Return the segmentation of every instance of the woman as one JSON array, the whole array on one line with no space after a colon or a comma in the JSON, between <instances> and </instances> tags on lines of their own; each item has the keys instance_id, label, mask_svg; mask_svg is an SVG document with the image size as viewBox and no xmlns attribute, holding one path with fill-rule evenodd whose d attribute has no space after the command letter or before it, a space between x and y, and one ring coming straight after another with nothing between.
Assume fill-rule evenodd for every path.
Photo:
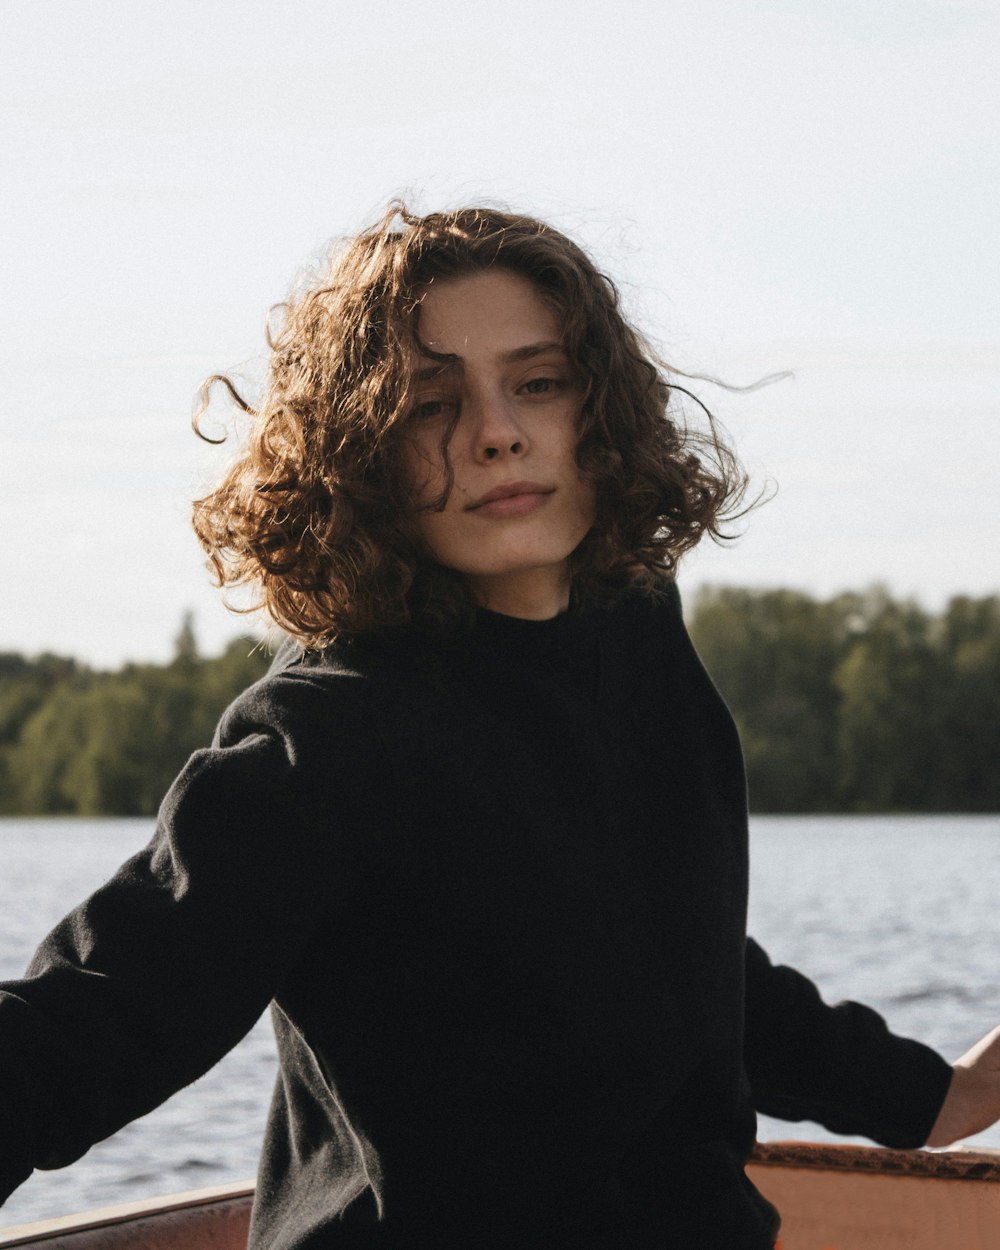
<instances>
[{"instance_id":1,"label":"woman","mask_svg":"<svg viewBox=\"0 0 1000 1250\"><path fill-rule=\"evenodd\" d=\"M715 1247L772 1247L778 1219L744 1176L756 1108L909 1147L970 1133L1000 1114L993 1049L953 1070L921 1044L892 1036L876 1014L855 1004L826 1008L810 983L745 940L746 802L736 730L685 635L672 576L678 558L738 504L743 479L711 429L700 439L678 421L673 393L618 310L614 289L575 245L541 222L479 209L415 218L400 209L350 243L288 308L247 452L196 510L196 527L223 583L253 582L273 619L298 641L223 717L213 748L195 754L165 798L154 842L45 939L25 980L5 986L0 1001L0 1103L5 1111L0 1193L6 1195L36 1167L60 1167L206 1070L236 1043L270 1001L281 1062L261 1161L252 1247Z\"/></svg>"}]
</instances>

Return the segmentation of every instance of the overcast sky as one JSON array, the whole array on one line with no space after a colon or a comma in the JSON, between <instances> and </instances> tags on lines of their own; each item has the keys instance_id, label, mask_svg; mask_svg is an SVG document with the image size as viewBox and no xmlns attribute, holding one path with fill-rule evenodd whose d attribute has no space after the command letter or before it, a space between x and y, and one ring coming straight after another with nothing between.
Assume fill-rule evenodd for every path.
<instances>
[{"instance_id":1,"label":"overcast sky","mask_svg":"<svg viewBox=\"0 0 1000 1250\"><path fill-rule=\"evenodd\" d=\"M739 383L789 368L796 378L742 398L703 388L758 478L779 488L734 547L699 551L681 573L687 594L704 582L793 586L822 595L879 581L936 609L952 594L999 590L1000 258L997 231L1000 178L1000 6L993 0L821 0L545 3L229 2L225 0L2 0L0 69L2 191L0 397L0 650L65 651L101 665L168 656L183 610L192 608L203 649L213 651L241 628L211 587L188 523L189 502L217 473L221 461L189 432L192 393L209 371L259 368L264 313L329 238L363 227L394 194L423 210L489 199L546 217L578 238L621 283L631 313L677 366Z\"/></svg>"}]
</instances>

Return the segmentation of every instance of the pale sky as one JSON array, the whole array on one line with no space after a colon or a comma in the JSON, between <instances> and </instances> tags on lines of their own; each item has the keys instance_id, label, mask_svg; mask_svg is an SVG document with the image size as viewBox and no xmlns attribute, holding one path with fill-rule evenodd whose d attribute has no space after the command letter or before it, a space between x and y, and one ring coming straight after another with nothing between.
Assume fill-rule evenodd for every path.
<instances>
[{"instance_id":1,"label":"pale sky","mask_svg":"<svg viewBox=\"0 0 1000 1250\"><path fill-rule=\"evenodd\" d=\"M232 2L228 0L0 0L0 160L2 167L0 398L0 650L59 650L101 665L168 655L184 609L193 609L203 650L214 651L243 626L220 606L188 524L189 500L210 483L221 461L189 432L192 394L209 371L260 369L264 314L330 238L366 225L395 194L423 210L488 200L546 217L584 243L623 287L630 313L678 367L739 383L789 368L796 378L743 398L702 387L760 482L775 480L779 490L732 548L699 551L681 572L688 595L702 582L795 587L822 595L879 581L936 609L952 594L1000 590L1000 491L1000 213L1000 7L995 0L823 0L549 3Z\"/></svg>"}]
</instances>

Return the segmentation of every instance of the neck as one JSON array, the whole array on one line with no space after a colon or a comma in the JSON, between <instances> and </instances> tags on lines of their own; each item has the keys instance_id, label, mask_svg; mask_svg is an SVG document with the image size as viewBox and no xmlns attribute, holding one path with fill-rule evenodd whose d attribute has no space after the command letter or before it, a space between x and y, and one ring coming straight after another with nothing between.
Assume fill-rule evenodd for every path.
<instances>
[{"instance_id":1,"label":"neck","mask_svg":"<svg viewBox=\"0 0 1000 1250\"><path fill-rule=\"evenodd\" d=\"M568 570L545 568L527 570L516 575L477 576L468 578L474 599L479 606L500 614L530 620L551 619L567 609L570 596L570 580Z\"/></svg>"}]
</instances>

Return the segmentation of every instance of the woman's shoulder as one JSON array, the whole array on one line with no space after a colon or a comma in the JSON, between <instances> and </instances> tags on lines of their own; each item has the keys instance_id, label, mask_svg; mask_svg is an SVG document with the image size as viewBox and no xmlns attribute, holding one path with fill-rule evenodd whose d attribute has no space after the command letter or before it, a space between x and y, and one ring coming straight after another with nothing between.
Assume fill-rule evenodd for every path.
<instances>
[{"instance_id":1,"label":"woman's shoulder","mask_svg":"<svg viewBox=\"0 0 1000 1250\"><path fill-rule=\"evenodd\" d=\"M329 811L332 798L345 820L349 810L369 810L384 789L385 756L377 718L369 714L362 694L364 684L346 663L335 664L330 656L322 665L290 651L274 669L241 693L222 714L211 745L195 751L170 787L161 809L161 819L173 827L178 821L202 828L217 817L240 828L289 828L288 813L311 814Z\"/></svg>"},{"instance_id":2,"label":"woman's shoulder","mask_svg":"<svg viewBox=\"0 0 1000 1250\"><path fill-rule=\"evenodd\" d=\"M651 585L637 585L630 588L606 610L600 629L602 653L627 671L660 672L676 675L678 665L685 667L690 664L694 653L684 622L680 595L675 581L663 579Z\"/></svg>"},{"instance_id":3,"label":"woman's shoulder","mask_svg":"<svg viewBox=\"0 0 1000 1250\"><path fill-rule=\"evenodd\" d=\"M372 724L367 709L370 673L359 655L355 655L350 647L336 645L320 651L307 650L291 639L281 643L266 675L243 691L224 712L216 732L216 745L223 748L258 733L281 740L291 757L303 755L317 736L327 748L332 741L356 742Z\"/></svg>"},{"instance_id":4,"label":"woman's shoulder","mask_svg":"<svg viewBox=\"0 0 1000 1250\"><path fill-rule=\"evenodd\" d=\"M683 616L680 596L675 579L664 578L651 584L642 583L631 587L607 609L606 619L610 628L629 633L639 629L647 632L654 637L665 629L683 628Z\"/></svg>"}]
</instances>

